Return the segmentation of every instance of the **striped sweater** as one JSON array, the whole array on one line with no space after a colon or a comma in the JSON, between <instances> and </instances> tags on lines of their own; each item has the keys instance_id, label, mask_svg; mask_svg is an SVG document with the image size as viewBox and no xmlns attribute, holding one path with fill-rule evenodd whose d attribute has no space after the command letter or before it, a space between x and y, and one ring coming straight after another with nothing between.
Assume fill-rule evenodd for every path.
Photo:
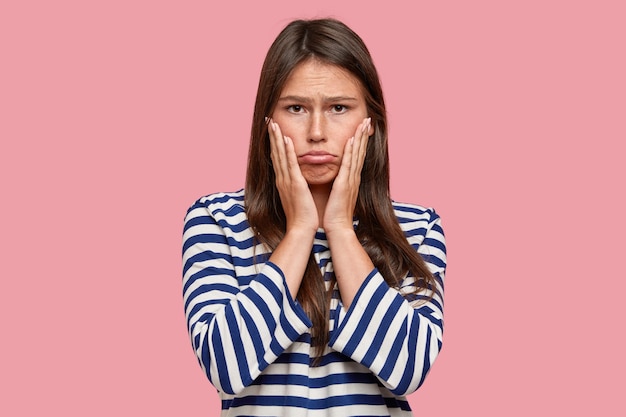
<instances>
[{"instance_id":1,"label":"striped sweater","mask_svg":"<svg viewBox=\"0 0 626 417\"><path fill-rule=\"evenodd\" d=\"M219 393L223 416L412 416L411 410L405 396L419 388L441 348L443 323L443 282L446 263L445 243L439 217L433 210L409 204L393 203L398 220L410 244L422 255L437 280L437 294L430 300L424 300L423 295L404 297L413 290L414 278L408 275L399 289L390 288L376 268L372 270L362 285L349 308L344 308L335 287L330 308L330 340L319 366L310 366L314 354L309 333L311 322L298 302L292 299L281 270L268 260L270 253L253 239L254 234L247 221L244 206L244 195L242 190L238 192L213 194L202 198L189 208L185 220L183 239L183 292L185 313L192 346L202 368ZM328 285L332 270L331 254L323 230L319 229L315 237L313 249L314 256Z\"/></svg>"}]
</instances>

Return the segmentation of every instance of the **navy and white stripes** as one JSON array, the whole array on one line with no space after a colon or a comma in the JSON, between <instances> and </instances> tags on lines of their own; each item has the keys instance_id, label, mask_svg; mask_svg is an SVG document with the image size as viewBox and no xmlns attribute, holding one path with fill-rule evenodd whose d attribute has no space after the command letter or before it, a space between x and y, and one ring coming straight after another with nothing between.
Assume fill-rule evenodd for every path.
<instances>
[{"instance_id":1,"label":"navy and white stripes","mask_svg":"<svg viewBox=\"0 0 626 417\"><path fill-rule=\"evenodd\" d=\"M297 415L302 416L411 416L405 396L420 386L441 348L443 321L443 282L446 262L445 245L439 218L434 211L413 205L394 203L396 214L408 240L424 258L437 280L437 295L426 303L421 296L411 302L402 295L413 291L414 277L406 277L400 289L390 289L376 268L371 271L348 310L342 306L336 288L331 304L330 341L319 367L311 367L310 321L299 304L291 298L281 270L268 261L270 255L262 245L254 246L253 233L248 225L243 204L243 190L235 193L214 194L200 199L187 212L183 236L183 293L186 318L193 348L206 375L218 390L222 401L222 416L248 415L267 416ZM323 276L328 277L332 274L332 261L324 233L320 228L315 239L313 251Z\"/></svg>"}]
</instances>

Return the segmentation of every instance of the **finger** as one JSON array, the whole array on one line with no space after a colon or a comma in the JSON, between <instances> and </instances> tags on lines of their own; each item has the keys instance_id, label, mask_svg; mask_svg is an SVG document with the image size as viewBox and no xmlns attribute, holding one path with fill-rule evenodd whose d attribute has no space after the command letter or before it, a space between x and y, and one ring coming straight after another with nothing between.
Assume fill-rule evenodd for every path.
<instances>
[{"instance_id":1,"label":"finger","mask_svg":"<svg viewBox=\"0 0 626 417\"><path fill-rule=\"evenodd\" d=\"M285 141L280 130L280 127L271 118L268 125L272 147L271 151L272 153L272 158L276 175L282 178L287 178L289 177L286 153L285 150Z\"/></svg>"},{"instance_id":2,"label":"finger","mask_svg":"<svg viewBox=\"0 0 626 417\"><path fill-rule=\"evenodd\" d=\"M350 179L350 172L353 161L353 153L355 137L351 137L346 143L344 147L341 163L337 176L336 183L339 183L343 178Z\"/></svg>"},{"instance_id":3,"label":"finger","mask_svg":"<svg viewBox=\"0 0 626 417\"><path fill-rule=\"evenodd\" d=\"M353 181L358 181L360 178L360 174L364 159L364 155L367 144L367 135L369 128L369 123L368 125L369 118L367 118L359 125L355 133L354 146L352 152L352 161L350 174Z\"/></svg>"},{"instance_id":4,"label":"finger","mask_svg":"<svg viewBox=\"0 0 626 417\"><path fill-rule=\"evenodd\" d=\"M283 135L284 141L284 146L286 157L287 166L289 170L291 176L297 174L295 173L300 173L300 169L296 154L295 149L293 142L291 138Z\"/></svg>"},{"instance_id":5,"label":"finger","mask_svg":"<svg viewBox=\"0 0 626 417\"><path fill-rule=\"evenodd\" d=\"M367 148L369 140L369 132L371 124L371 118L367 118L364 123L362 131L361 140L359 144L358 156L358 160L357 165L359 172L360 172L363 166L367 151Z\"/></svg>"},{"instance_id":6,"label":"finger","mask_svg":"<svg viewBox=\"0 0 626 417\"><path fill-rule=\"evenodd\" d=\"M276 137L275 132L272 125L273 124L271 119L266 117L266 121L269 138L270 144L270 154L272 161L276 167L277 163L278 165L278 153L277 146L275 142L276 141Z\"/></svg>"}]
</instances>

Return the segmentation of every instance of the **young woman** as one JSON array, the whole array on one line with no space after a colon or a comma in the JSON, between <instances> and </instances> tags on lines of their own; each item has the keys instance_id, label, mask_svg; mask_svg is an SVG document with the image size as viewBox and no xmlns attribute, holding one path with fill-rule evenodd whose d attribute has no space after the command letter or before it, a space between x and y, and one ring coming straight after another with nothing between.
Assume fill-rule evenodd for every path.
<instances>
[{"instance_id":1,"label":"young woman","mask_svg":"<svg viewBox=\"0 0 626 417\"><path fill-rule=\"evenodd\" d=\"M245 189L237 192L213 194L199 199L188 211L184 226L183 273L185 311L192 345L203 370L221 395L223 416L412 416L406 396L421 385L442 346L443 281L446 263L445 246L439 216L431 209L390 200L386 113L380 82L369 52L359 36L341 22L329 19L290 22L271 46L262 69L253 118Z\"/></svg>"}]
</instances>

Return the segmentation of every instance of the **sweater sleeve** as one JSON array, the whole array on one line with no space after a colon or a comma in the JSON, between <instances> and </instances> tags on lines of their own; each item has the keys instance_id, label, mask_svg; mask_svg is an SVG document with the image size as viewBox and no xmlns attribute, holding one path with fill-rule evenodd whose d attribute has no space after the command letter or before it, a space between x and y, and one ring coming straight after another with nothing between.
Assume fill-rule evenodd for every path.
<instances>
[{"instance_id":1,"label":"sweater sleeve","mask_svg":"<svg viewBox=\"0 0 626 417\"><path fill-rule=\"evenodd\" d=\"M375 374L383 385L396 395L401 396L409 394L420 387L442 347L443 319L443 283L446 265L446 254L444 237L439 218L431 209L425 232L408 232L407 237L412 246L421 254L435 278L436 286L432 299L428 298L425 292L404 296L414 291L415 277L406 276L400 289L391 289L378 270L374 269L365 280L348 310L338 309L335 328L329 344L334 349L367 367Z\"/></svg>"},{"instance_id":2,"label":"sweater sleeve","mask_svg":"<svg viewBox=\"0 0 626 417\"><path fill-rule=\"evenodd\" d=\"M288 290L282 271L270 262L255 264L254 249L251 238L238 241L236 232L227 234L221 219L216 221L216 213L212 213L210 206L199 202L190 208L185 219L183 238L183 294L186 319L193 349L203 370L213 385L219 390L229 394L236 394L255 380L258 375L301 335L307 332L311 324L302 307L293 300ZM238 276L236 271L252 271L250 275Z\"/></svg>"}]
</instances>

